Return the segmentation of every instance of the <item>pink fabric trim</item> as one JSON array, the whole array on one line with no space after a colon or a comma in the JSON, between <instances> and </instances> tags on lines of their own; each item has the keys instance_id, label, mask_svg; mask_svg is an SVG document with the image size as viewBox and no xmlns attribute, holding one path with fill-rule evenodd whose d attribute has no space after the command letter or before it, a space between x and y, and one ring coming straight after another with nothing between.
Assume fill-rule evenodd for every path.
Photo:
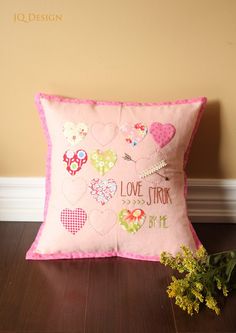
<instances>
[{"instance_id":1,"label":"pink fabric trim","mask_svg":"<svg viewBox=\"0 0 236 333\"><path fill-rule=\"evenodd\" d=\"M46 167L46 193L44 215L44 221L46 217L48 208L48 204L51 191L51 157L52 145L44 112L41 102L41 98L55 101L68 103L110 105L140 106L156 106L165 105L186 104L190 104L198 102L202 102L202 103L189 144L184 156L184 162L183 169L185 169L191 145L198 126L207 101L206 97L201 97L190 99L179 100L172 102L143 103L135 102L121 102L99 101L84 99L69 98L41 93L35 95L35 101L40 117L43 128L46 136L48 148ZM152 261L158 261L161 259L157 256L142 256L134 254L114 252L100 253L88 253L84 254L76 252L67 253L45 254L37 254L35 251L43 230L45 221L41 224L41 225L35 240L26 254L26 259L40 260L61 259L93 258L118 256L119 257ZM201 243L196 234L190 221L188 222L197 248L201 245ZM184 196L186 200L187 188L187 180L185 176ZM186 215L187 213L187 204L186 206Z\"/></svg>"},{"instance_id":2,"label":"pink fabric trim","mask_svg":"<svg viewBox=\"0 0 236 333\"><path fill-rule=\"evenodd\" d=\"M154 106L167 105L186 104L190 104L198 102L206 102L206 97L201 97L190 99L182 99L171 102L150 102L152 103L146 102L126 102L114 101L116 102L108 101L101 101L86 99L71 98L59 96L57 95L53 95L42 93L39 92L36 96L36 101L40 100L40 98L44 98L50 101L81 104L88 104L109 105L114 105L135 106Z\"/></svg>"},{"instance_id":3,"label":"pink fabric trim","mask_svg":"<svg viewBox=\"0 0 236 333\"><path fill-rule=\"evenodd\" d=\"M33 253L31 250L31 253L27 252L26 259L29 260L50 260L65 259L69 259L90 258L94 258L115 257L119 256L118 257L134 259L141 260L155 261L159 261L161 259L157 256L143 256L130 253L111 252L97 253L82 253L76 252L64 253L58 252L60 253L48 254L43 254Z\"/></svg>"},{"instance_id":4,"label":"pink fabric trim","mask_svg":"<svg viewBox=\"0 0 236 333\"><path fill-rule=\"evenodd\" d=\"M184 194L186 211L186 215L188 218L187 203L186 201L187 197L187 189L188 191L187 182L187 176L185 172L185 168L187 164L190 151L192 144L194 138L200 123L201 118L205 109L207 101L207 98L205 97L203 98L202 99L202 104L197 117L194 128L192 132L190 140L186 151L184 155L183 169L184 171ZM189 218L188 217L190 230L191 231L195 244L196 248L198 249L202 244L197 235L195 231Z\"/></svg>"}]
</instances>

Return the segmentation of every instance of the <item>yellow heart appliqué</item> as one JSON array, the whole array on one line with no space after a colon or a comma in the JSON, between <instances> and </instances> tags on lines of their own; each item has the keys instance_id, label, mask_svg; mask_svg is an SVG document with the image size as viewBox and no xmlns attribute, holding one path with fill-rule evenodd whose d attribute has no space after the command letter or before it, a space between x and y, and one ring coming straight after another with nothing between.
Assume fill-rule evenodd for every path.
<instances>
[{"instance_id":1,"label":"yellow heart appliqu\u00e9","mask_svg":"<svg viewBox=\"0 0 236 333\"><path fill-rule=\"evenodd\" d=\"M111 150L102 151L98 149L98 150L93 151L90 155L90 159L91 163L93 166L99 173L102 176L112 169L115 164L117 160L117 156L115 152Z\"/></svg>"}]
</instances>

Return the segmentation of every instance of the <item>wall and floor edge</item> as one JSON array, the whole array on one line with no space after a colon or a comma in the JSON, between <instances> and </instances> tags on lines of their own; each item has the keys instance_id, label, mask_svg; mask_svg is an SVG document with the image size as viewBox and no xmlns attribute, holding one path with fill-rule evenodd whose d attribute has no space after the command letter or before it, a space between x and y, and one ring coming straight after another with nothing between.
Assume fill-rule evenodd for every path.
<instances>
[{"instance_id":1,"label":"wall and floor edge","mask_svg":"<svg viewBox=\"0 0 236 333\"><path fill-rule=\"evenodd\" d=\"M236 223L236 179L188 179L188 194L187 199L189 216L192 222L219 223ZM42 177L0 177L0 221L8 221L41 222L43 219L43 213L45 193L45 179Z\"/></svg>"}]
</instances>

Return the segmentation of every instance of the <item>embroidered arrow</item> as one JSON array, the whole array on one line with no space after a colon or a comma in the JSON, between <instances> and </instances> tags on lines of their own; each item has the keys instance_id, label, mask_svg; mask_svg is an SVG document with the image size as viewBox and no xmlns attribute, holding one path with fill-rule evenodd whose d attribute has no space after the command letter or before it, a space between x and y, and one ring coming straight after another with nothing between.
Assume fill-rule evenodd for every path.
<instances>
[{"instance_id":1,"label":"embroidered arrow","mask_svg":"<svg viewBox=\"0 0 236 333\"><path fill-rule=\"evenodd\" d=\"M161 160L161 161L155 164L151 167L142 171L140 174L140 178L142 179L157 172L158 171L167 166L167 164L165 160Z\"/></svg>"},{"instance_id":2,"label":"embroidered arrow","mask_svg":"<svg viewBox=\"0 0 236 333\"><path fill-rule=\"evenodd\" d=\"M169 178L165 176L164 176L158 172L158 171L167 166L167 164L165 160L161 160L161 161L157 163L151 167L147 169L146 169L139 174L140 178L143 179L152 174L155 173L159 176L163 178L167 181L169 181ZM126 152L122 158L127 161L131 161L135 163L136 163L136 161L132 159L132 157L128 154Z\"/></svg>"},{"instance_id":3,"label":"embroidered arrow","mask_svg":"<svg viewBox=\"0 0 236 333\"><path fill-rule=\"evenodd\" d=\"M122 202L122 204L126 204L127 205L131 204L135 205L137 204L141 205L145 204L145 200L141 199L136 199L138 200L133 199L132 201L128 199L126 200L123 199Z\"/></svg>"}]
</instances>

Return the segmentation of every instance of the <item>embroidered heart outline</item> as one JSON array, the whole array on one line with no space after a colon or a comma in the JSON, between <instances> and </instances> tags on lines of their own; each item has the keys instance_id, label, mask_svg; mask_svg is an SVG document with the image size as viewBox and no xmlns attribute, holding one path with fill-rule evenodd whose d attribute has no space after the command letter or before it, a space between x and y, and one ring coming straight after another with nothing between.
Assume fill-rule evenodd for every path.
<instances>
[{"instance_id":1,"label":"embroidered heart outline","mask_svg":"<svg viewBox=\"0 0 236 333\"><path fill-rule=\"evenodd\" d=\"M77 202L86 194L87 190L87 185L86 181L82 178L81 177L69 178L66 177L63 181L62 184L62 192L66 200L72 205L76 205Z\"/></svg>"},{"instance_id":2,"label":"embroidered heart outline","mask_svg":"<svg viewBox=\"0 0 236 333\"><path fill-rule=\"evenodd\" d=\"M86 152L82 149L80 149L75 152L72 150L70 149L66 151L63 156L63 162L67 163L66 164L66 169L70 175L74 176L78 172L80 171L82 167L87 161L88 157Z\"/></svg>"},{"instance_id":3,"label":"embroidered heart outline","mask_svg":"<svg viewBox=\"0 0 236 333\"><path fill-rule=\"evenodd\" d=\"M176 132L176 128L171 124L170 123L164 124L157 122L155 122L151 124L149 132L152 134L153 138L160 148L162 148L168 144L173 138L174 137Z\"/></svg>"},{"instance_id":4,"label":"embroidered heart outline","mask_svg":"<svg viewBox=\"0 0 236 333\"><path fill-rule=\"evenodd\" d=\"M146 136L148 132L148 127L144 124L140 122L138 123L133 124L129 123L124 123L124 124L120 126L120 130L124 137L125 137L125 141L130 144L131 144L132 147L134 147L143 140Z\"/></svg>"},{"instance_id":5,"label":"embroidered heart outline","mask_svg":"<svg viewBox=\"0 0 236 333\"><path fill-rule=\"evenodd\" d=\"M68 143L72 146L74 146L81 142L87 135L88 133L88 125L82 122L78 123L70 122L65 122L63 126L63 133Z\"/></svg>"},{"instance_id":6,"label":"embroidered heart outline","mask_svg":"<svg viewBox=\"0 0 236 333\"><path fill-rule=\"evenodd\" d=\"M115 152L114 151L110 149L103 151L102 151L98 149L90 153L90 161L93 167L98 171L101 176L103 176L109 171L113 168L117 160L117 156Z\"/></svg>"},{"instance_id":7,"label":"embroidered heart outline","mask_svg":"<svg viewBox=\"0 0 236 333\"><path fill-rule=\"evenodd\" d=\"M97 122L99 123L94 123L91 128L91 133L94 138L100 145L105 146L111 143L115 138L118 133L118 128L115 124L111 123L101 123Z\"/></svg>"},{"instance_id":8,"label":"embroidered heart outline","mask_svg":"<svg viewBox=\"0 0 236 333\"><path fill-rule=\"evenodd\" d=\"M105 179L93 178L90 183L89 187L90 189L90 193L95 200L102 205L104 205L111 199L112 199L115 194L115 193L117 190L117 185L114 179Z\"/></svg>"},{"instance_id":9,"label":"embroidered heart outline","mask_svg":"<svg viewBox=\"0 0 236 333\"><path fill-rule=\"evenodd\" d=\"M74 235L80 230L81 230L85 223L87 219L87 213L81 208L77 208L73 210L71 209L66 208L62 210L60 216L60 220L63 226L66 230Z\"/></svg>"},{"instance_id":10,"label":"embroidered heart outline","mask_svg":"<svg viewBox=\"0 0 236 333\"><path fill-rule=\"evenodd\" d=\"M110 209L102 210L95 209L90 212L89 217L89 222L92 227L96 232L102 236L106 235L107 234L115 227L117 219L117 215L116 214L113 210Z\"/></svg>"},{"instance_id":11,"label":"embroidered heart outline","mask_svg":"<svg viewBox=\"0 0 236 333\"><path fill-rule=\"evenodd\" d=\"M146 219L146 215L144 211L142 209L138 208L132 210L132 211L126 208L125 208L121 210L118 215L119 223L123 229L129 233L134 234L138 231L140 230L140 229L143 225Z\"/></svg>"}]
</instances>

